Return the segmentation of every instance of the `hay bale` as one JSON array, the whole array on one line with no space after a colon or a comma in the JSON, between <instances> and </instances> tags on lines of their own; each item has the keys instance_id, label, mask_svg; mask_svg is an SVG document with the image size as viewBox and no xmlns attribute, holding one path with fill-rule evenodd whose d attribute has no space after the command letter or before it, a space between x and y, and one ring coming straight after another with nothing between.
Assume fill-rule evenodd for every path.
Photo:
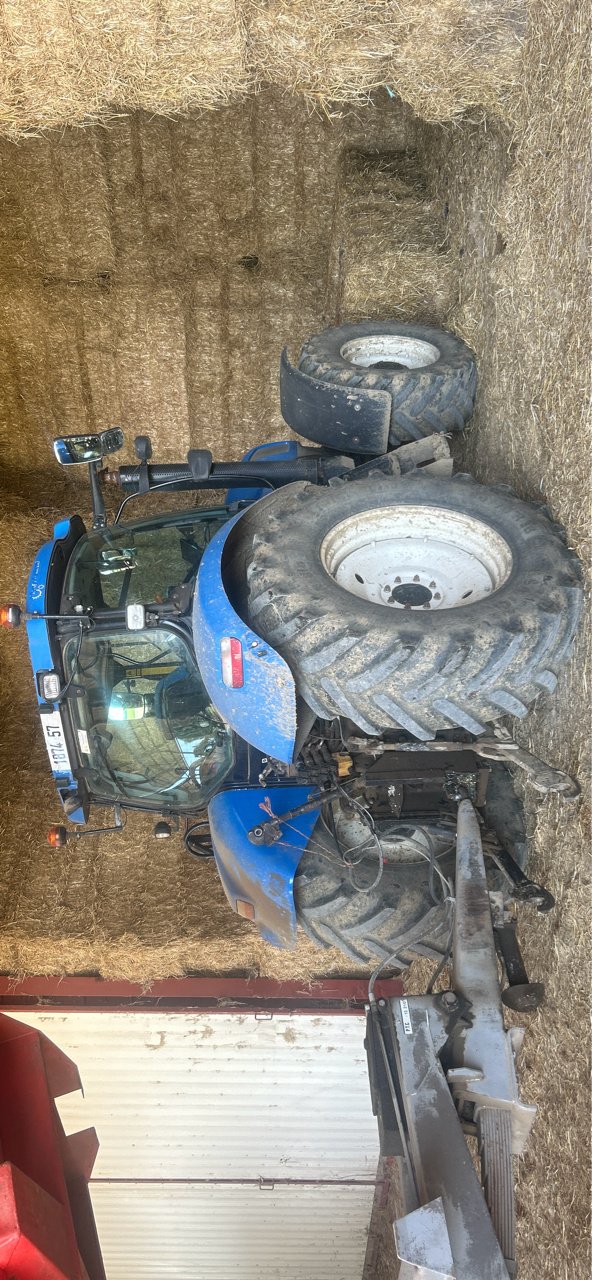
<instances>
[{"instance_id":1,"label":"hay bale","mask_svg":"<svg viewBox=\"0 0 592 1280\"><path fill-rule=\"evenodd\" d=\"M431 249L415 251L393 248L386 236L370 233L356 244L349 247L344 258L340 313L343 321L356 321L383 317L434 324L444 326L458 299L458 275L456 265L451 255Z\"/></svg>"},{"instance_id":2,"label":"hay bale","mask_svg":"<svg viewBox=\"0 0 592 1280\"><path fill-rule=\"evenodd\" d=\"M2 76L0 83L0 130L13 137L44 128L114 119L121 110L138 109L168 115L235 102L263 82L300 95L328 111L356 100L366 100L379 86L388 85L426 119L448 119L474 103L501 110L505 88L518 80L527 0L440 0L427 7L411 0L324 0L182 0L29 0L5 0L0 21Z\"/></svg>"},{"instance_id":3,"label":"hay bale","mask_svg":"<svg viewBox=\"0 0 592 1280\"><path fill-rule=\"evenodd\" d=\"M42 290L22 285L8 292L4 291L0 300L0 358L5 366L7 381L2 395L0 419L0 444L4 458L13 471L14 479L21 466L38 472L37 460L40 455L50 456L52 438L60 432L59 404L53 398L53 389L46 376L46 347L47 327L44 314ZM76 405L75 393L72 388L68 403ZM60 382L60 370L53 370L56 380ZM55 333L56 341L59 346L59 334Z\"/></svg>"},{"instance_id":4,"label":"hay bale","mask_svg":"<svg viewBox=\"0 0 592 1280\"><path fill-rule=\"evenodd\" d=\"M109 126L0 146L6 180L2 191L8 232L0 249L0 276L6 284L0 311L0 440L11 483L19 493L35 492L38 483L55 485L57 469L50 464L52 436L121 424L127 432L129 458L133 435L150 430L160 457L179 458L190 444L210 447L220 457L231 457L264 436L284 434L276 391L280 347L335 320L334 300L328 288L329 244L333 227L342 149L359 151L363 123L356 112L334 122L309 114L303 101L289 102L268 92L246 105L175 123L140 113ZM365 132L371 146L400 134L401 110L385 100L384 111L368 115ZM79 493L81 473L60 481L60 492Z\"/></svg>"},{"instance_id":5,"label":"hay bale","mask_svg":"<svg viewBox=\"0 0 592 1280\"><path fill-rule=\"evenodd\" d=\"M337 216L335 220L330 287L334 306L342 322L386 317L444 325L458 298L458 275L455 260L446 250L446 231L440 204L427 197L427 187L417 155L409 151L361 151L356 149L345 153Z\"/></svg>"},{"instance_id":6,"label":"hay bale","mask_svg":"<svg viewBox=\"0 0 592 1280\"><path fill-rule=\"evenodd\" d=\"M0 348L13 379L20 415L19 436L13 432L9 409L0 420L9 461L18 467L19 459L40 460L40 470L51 478L52 440L55 435L97 430L112 425L124 426L130 450L134 435L150 432L162 461L181 458L189 446L188 410L185 377L185 326L182 290L165 286L138 286L109 290L91 283L75 288L62 283L22 287L12 292L0 308Z\"/></svg>"},{"instance_id":7,"label":"hay bale","mask_svg":"<svg viewBox=\"0 0 592 1280\"><path fill-rule=\"evenodd\" d=\"M248 15L250 46L254 63L263 80L296 94L301 93L322 103L347 103L361 97L367 97L372 90L385 83L393 50L392 6L381 0L291 0L252 0L245 7Z\"/></svg>"},{"instance_id":8,"label":"hay bale","mask_svg":"<svg viewBox=\"0 0 592 1280\"><path fill-rule=\"evenodd\" d=\"M244 93L252 85L252 74L247 66L245 30L240 8L234 0L204 0L187 4L180 0L120 0L97 4L83 0L6 0L2 13L1 38L4 44L4 90L0 111L0 121L6 132L16 134L50 126L91 122L106 115L112 117L118 108L143 108L164 114L186 110L190 106L217 107Z\"/></svg>"},{"instance_id":9,"label":"hay bale","mask_svg":"<svg viewBox=\"0 0 592 1280\"><path fill-rule=\"evenodd\" d=\"M0 145L0 167L2 175L0 206L3 234L0 243L0 273L27 270L49 278L75 280L92 275L110 273L114 264L114 247L111 234L109 200L106 175L102 157L100 131L70 130L59 136L28 139L26 145L1 140Z\"/></svg>"},{"instance_id":10,"label":"hay bale","mask_svg":"<svg viewBox=\"0 0 592 1280\"><path fill-rule=\"evenodd\" d=\"M106 352L100 342L89 345L88 364L91 369L93 354L97 350L102 365L106 357L113 362L119 405L119 424L125 429L129 449L135 434L150 434L161 461L174 461L184 457L190 445L189 420L185 374L185 326L182 292L176 287L146 284L112 289L107 308L98 294L88 294L88 303L110 315L111 345ZM100 401L103 391L100 380L92 370L89 374L90 385L96 388L94 398Z\"/></svg>"},{"instance_id":11,"label":"hay bale","mask_svg":"<svg viewBox=\"0 0 592 1280\"><path fill-rule=\"evenodd\" d=\"M529 15L529 0L441 0L430 5L418 4L416 0L398 0L396 7L391 7L393 48L386 80L422 119L436 122L450 119L470 107L481 106L495 114L511 113L508 90L519 85L523 69L523 54Z\"/></svg>"},{"instance_id":12,"label":"hay bale","mask_svg":"<svg viewBox=\"0 0 592 1280\"><path fill-rule=\"evenodd\" d=\"M250 0L248 21L253 60L263 79L327 106L365 98L380 85L388 85L427 120L445 120L478 103L498 112L503 107L505 90L519 80L521 52L528 8L519 0L441 0L428 6L413 0L398 0L397 5L380 0L330 0Z\"/></svg>"}]
</instances>

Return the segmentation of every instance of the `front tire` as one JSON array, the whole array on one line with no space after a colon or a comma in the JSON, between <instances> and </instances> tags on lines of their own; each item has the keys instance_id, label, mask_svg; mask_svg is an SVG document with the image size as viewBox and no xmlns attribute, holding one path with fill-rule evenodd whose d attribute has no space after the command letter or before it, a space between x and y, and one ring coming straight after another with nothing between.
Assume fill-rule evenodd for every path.
<instances>
[{"instance_id":1,"label":"front tire","mask_svg":"<svg viewBox=\"0 0 592 1280\"><path fill-rule=\"evenodd\" d=\"M353 963L375 966L396 956L402 968L418 955L440 961L450 942L452 911L443 881L434 870L430 889L430 859L454 887L456 826L453 812L430 818L378 819L375 825L384 856L383 873L376 885L377 853L366 827L359 821L358 826L337 810L332 831L323 816L316 825L312 839L299 864L294 883L294 897L298 921L310 939L321 948L336 947ZM527 858L524 812L514 790L512 775L505 766L495 763L491 765L483 817L484 848L501 843L524 869ZM488 865L488 886L507 895L509 887L496 867ZM365 836L367 849L359 862L348 866L347 848L363 843Z\"/></svg>"},{"instance_id":2,"label":"front tire","mask_svg":"<svg viewBox=\"0 0 592 1280\"><path fill-rule=\"evenodd\" d=\"M579 563L558 528L541 508L519 500L510 490L485 487L462 475L448 481L415 473L400 479L379 476L327 488L301 484L286 487L257 505L247 516L244 529L250 620L255 630L281 653L293 671L298 691L321 718L347 717L369 735L401 729L420 739L430 740L436 731L459 727L477 736L504 714L523 716L540 692L554 690L558 671L570 655L582 603Z\"/></svg>"},{"instance_id":3,"label":"front tire","mask_svg":"<svg viewBox=\"0 0 592 1280\"><path fill-rule=\"evenodd\" d=\"M310 377L326 382L362 389L387 391L391 399L389 443L393 447L439 432L457 432L462 430L473 412L477 383L475 356L469 347L456 335L432 326L377 321L338 326L311 337L303 344L299 359L299 369Z\"/></svg>"}]
</instances>

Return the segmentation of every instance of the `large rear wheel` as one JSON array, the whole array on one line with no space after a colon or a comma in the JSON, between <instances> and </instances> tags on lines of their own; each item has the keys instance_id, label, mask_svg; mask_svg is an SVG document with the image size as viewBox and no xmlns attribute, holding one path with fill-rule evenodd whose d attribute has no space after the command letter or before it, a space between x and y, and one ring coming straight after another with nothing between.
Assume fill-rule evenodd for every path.
<instances>
[{"instance_id":1,"label":"large rear wheel","mask_svg":"<svg viewBox=\"0 0 592 1280\"><path fill-rule=\"evenodd\" d=\"M321 818L299 867L293 888L298 921L316 946L337 948L355 965L377 965L397 956L402 968L415 955L423 954L438 960L445 953L449 939L452 914L444 873L451 874L455 836L453 821L428 822L380 820L373 838L362 820L337 812L334 832Z\"/></svg>"},{"instance_id":2,"label":"large rear wheel","mask_svg":"<svg viewBox=\"0 0 592 1280\"><path fill-rule=\"evenodd\" d=\"M378 476L326 488L302 484L287 487L255 506L244 525L249 617L255 630L281 653L291 667L299 692L320 718L347 717L369 735L400 729L426 741L438 730L459 727L478 736L490 722L506 714L525 716L532 701L543 691L553 691L559 670L570 654L582 604L579 563L561 533L542 508L523 502L507 489L485 487L462 475L448 481L415 473L400 479Z\"/></svg>"}]
</instances>

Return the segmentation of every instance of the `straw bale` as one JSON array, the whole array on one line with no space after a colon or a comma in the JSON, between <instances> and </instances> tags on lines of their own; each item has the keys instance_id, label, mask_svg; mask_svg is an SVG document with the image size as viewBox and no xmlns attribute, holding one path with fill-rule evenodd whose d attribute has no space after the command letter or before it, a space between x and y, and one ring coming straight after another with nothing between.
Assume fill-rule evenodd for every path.
<instances>
[{"instance_id":1,"label":"straw bale","mask_svg":"<svg viewBox=\"0 0 592 1280\"><path fill-rule=\"evenodd\" d=\"M307 0L251 0L249 16L249 32L251 55L264 81L324 102L349 102L385 83L393 50L392 6L381 0Z\"/></svg>"},{"instance_id":2,"label":"straw bale","mask_svg":"<svg viewBox=\"0 0 592 1280\"><path fill-rule=\"evenodd\" d=\"M16 366L16 354L13 344L4 333L4 309L0 307L0 384L2 391L0 402L0 485L8 489L16 489L20 487L17 477L22 466L31 467L32 448L27 448L26 419Z\"/></svg>"},{"instance_id":3,"label":"straw bale","mask_svg":"<svg viewBox=\"0 0 592 1280\"><path fill-rule=\"evenodd\" d=\"M184 111L190 106L217 107L247 91L253 79L247 67L245 31L239 5L233 0L209 0L186 4L181 0L124 0L96 5L84 0L26 0L5 0L2 16L2 35L5 53L4 93L0 108L0 122L12 133L49 126L75 124L114 114L117 108L144 107L152 112Z\"/></svg>"},{"instance_id":4,"label":"straw bale","mask_svg":"<svg viewBox=\"0 0 592 1280\"><path fill-rule=\"evenodd\" d=\"M520 0L480 0L479 4L460 0L447 0L427 6L418 5L416 0L399 0L396 6L383 0L344 0L328 3L324 0L252 0L249 26L252 55L263 79L326 104L348 102L386 84L428 120L449 119L470 105L481 104L495 110L502 109L507 87L518 82L527 8Z\"/></svg>"},{"instance_id":5,"label":"straw bale","mask_svg":"<svg viewBox=\"0 0 592 1280\"><path fill-rule=\"evenodd\" d=\"M458 299L458 278L456 264L451 255L432 249L409 250L392 248L388 236L370 233L347 248L344 259L340 314L344 321L379 318L386 315L404 320L444 325Z\"/></svg>"},{"instance_id":6,"label":"straw bale","mask_svg":"<svg viewBox=\"0 0 592 1280\"><path fill-rule=\"evenodd\" d=\"M120 30L115 30L112 19L103 37L104 45L122 67L125 85L129 84L130 62L134 58L132 99L124 104L159 112L183 111L192 106L219 107L243 94L251 86L252 78L247 65L246 31L240 5L234 0L208 0L188 4L186 0L159 0L138 5L135 0L125 0L117 5ZM137 44L132 54L129 41L130 28L137 30ZM148 26L149 41L147 46L145 24ZM142 10L150 14L146 24Z\"/></svg>"},{"instance_id":7,"label":"straw bale","mask_svg":"<svg viewBox=\"0 0 592 1280\"><path fill-rule=\"evenodd\" d=\"M440 201L428 198L426 182L419 157L410 150L392 151L350 149L345 153L334 230L330 276L331 299L341 320L354 321L387 316L430 323L445 323L458 298L458 274L455 261L445 248L446 232Z\"/></svg>"},{"instance_id":8,"label":"straw bale","mask_svg":"<svg viewBox=\"0 0 592 1280\"><path fill-rule=\"evenodd\" d=\"M5 393L0 399L0 430L6 443L5 462L38 455L43 470L53 434L122 424L128 435L128 458L134 434L150 429L161 457L181 457L189 444L210 446L219 457L232 457L243 446L283 429L278 408L277 379L279 349L336 318L328 285L328 267L343 149L349 154L360 143L360 117L355 111L333 122L266 92L243 108L232 108L176 123L141 113L100 128L0 146L6 176L5 199L9 214L0 271L9 289L0 316L0 357L6 366ZM380 111L365 115L368 146L385 136ZM389 137L399 137L401 109L384 99ZM32 482L26 473L12 477L20 493ZM229 372L226 353L228 342L235 344ZM18 422L19 445L10 429Z\"/></svg>"},{"instance_id":9,"label":"straw bale","mask_svg":"<svg viewBox=\"0 0 592 1280\"><path fill-rule=\"evenodd\" d=\"M301 160L308 141L294 125L292 114L295 108L290 100L281 100L276 104L271 103L271 109L257 110L256 121L257 134L256 149L257 191L257 234L261 244L272 252L293 247L297 244L300 233L300 220L303 206L301 184L302 175Z\"/></svg>"},{"instance_id":10,"label":"straw bale","mask_svg":"<svg viewBox=\"0 0 592 1280\"><path fill-rule=\"evenodd\" d=\"M145 190L142 171L140 137L146 122L143 114L136 112L110 123L107 127L92 130L102 153L109 204L111 237L115 250L117 278L136 279L150 270L150 246L146 231ZM87 200L91 198L91 193L85 190Z\"/></svg>"},{"instance_id":11,"label":"straw bale","mask_svg":"<svg viewBox=\"0 0 592 1280\"><path fill-rule=\"evenodd\" d=\"M253 251L255 185L253 173L251 102L243 106L201 116L199 120L180 121L171 132L175 150L174 163L177 197L180 210L179 231L184 247L189 271L200 270L204 262L227 261L233 256L240 257Z\"/></svg>"},{"instance_id":12,"label":"straw bale","mask_svg":"<svg viewBox=\"0 0 592 1280\"><path fill-rule=\"evenodd\" d=\"M269 438L267 426L260 408L260 374L269 340L264 328L261 301L263 286L261 273L234 263L228 270L225 279L226 296L225 301L226 320L227 370L225 392L227 419L230 432L235 423L240 425L240 439L249 447L265 436Z\"/></svg>"},{"instance_id":13,"label":"straw bale","mask_svg":"<svg viewBox=\"0 0 592 1280\"><path fill-rule=\"evenodd\" d=\"M59 413L46 377L46 332L42 290L23 285L0 297L0 349L4 350L9 376L8 386L13 388L12 406L19 409L18 428L18 442L14 437L11 445L12 426L10 412L4 422L4 444L8 445L9 455L17 462L19 457L35 460L41 448L51 448L51 438L59 432Z\"/></svg>"},{"instance_id":14,"label":"straw bale","mask_svg":"<svg viewBox=\"0 0 592 1280\"><path fill-rule=\"evenodd\" d=\"M218 240L219 252L227 261L241 258L253 250L253 239L258 227L257 190L259 180L255 173L255 164L252 110L250 104L246 107L228 108L223 115L214 115L211 130L213 157L212 168L206 182L212 193L218 215L219 231Z\"/></svg>"},{"instance_id":15,"label":"straw bale","mask_svg":"<svg viewBox=\"0 0 592 1280\"><path fill-rule=\"evenodd\" d=\"M19 164L13 163L18 149L2 137L0 143L0 272L3 276L8 273L35 270L37 257L28 222L22 204Z\"/></svg>"},{"instance_id":16,"label":"straw bale","mask_svg":"<svg viewBox=\"0 0 592 1280\"><path fill-rule=\"evenodd\" d=\"M110 310L112 327L112 351L115 362L122 425L130 442L136 434L150 434L161 461L173 461L184 456L189 446L189 422L185 373L185 332L182 299L178 289L164 285L154 285L151 289L144 286L124 286L113 290Z\"/></svg>"},{"instance_id":17,"label":"straw bale","mask_svg":"<svg viewBox=\"0 0 592 1280\"><path fill-rule=\"evenodd\" d=\"M111 271L114 263L114 251L111 236L106 178L101 152L99 131L70 131L60 135L29 139L25 145L2 140L0 144L0 169L3 190L0 199L3 233L0 245L0 272L28 269L50 278L74 280Z\"/></svg>"},{"instance_id":18,"label":"straw bale","mask_svg":"<svg viewBox=\"0 0 592 1280\"><path fill-rule=\"evenodd\" d=\"M519 85L523 72L523 56L530 6L526 0L449 0L429 5L417 4L417 0L397 0L396 6L389 6L392 16L391 34L393 47L386 80L422 119L436 122L448 120L470 107L482 106L495 115L511 114L510 90Z\"/></svg>"},{"instance_id":19,"label":"straw bale","mask_svg":"<svg viewBox=\"0 0 592 1280\"><path fill-rule=\"evenodd\" d=\"M26 5L17 0L5 0L1 9L7 71L13 83L15 96L12 102L4 100L0 106L0 119L8 126L24 129L45 124L61 124L69 120L80 121L92 112L92 103L97 101L97 83L92 63L78 33L69 0L51 0L51 18L44 0L28 0Z\"/></svg>"},{"instance_id":20,"label":"straw bale","mask_svg":"<svg viewBox=\"0 0 592 1280\"><path fill-rule=\"evenodd\" d=\"M209 448L216 459L233 458L236 451L236 425L229 422L226 403L227 365L226 355L227 327L225 276L212 268L209 276L202 275L198 282L192 284L185 297L186 380L190 419L189 430L191 443L200 447Z\"/></svg>"},{"instance_id":21,"label":"straw bale","mask_svg":"<svg viewBox=\"0 0 592 1280\"><path fill-rule=\"evenodd\" d=\"M12 212L7 221L2 220L2 236L0 240L0 268L3 272L29 270L39 274L58 275L68 273L69 228L64 213L54 166L54 149L49 139L27 140L27 145L15 144L4 139L0 144L1 206L3 214Z\"/></svg>"},{"instance_id":22,"label":"straw bale","mask_svg":"<svg viewBox=\"0 0 592 1280\"><path fill-rule=\"evenodd\" d=\"M447 119L475 103L500 111L507 88L518 80L527 0L440 0L426 8L413 0L328 0L147 0L26 0L5 0L0 25L2 76L0 83L0 129L14 136L44 128L115 118L122 110L139 109L166 116L237 101L261 83L275 85L331 112L387 84L426 119Z\"/></svg>"}]
</instances>

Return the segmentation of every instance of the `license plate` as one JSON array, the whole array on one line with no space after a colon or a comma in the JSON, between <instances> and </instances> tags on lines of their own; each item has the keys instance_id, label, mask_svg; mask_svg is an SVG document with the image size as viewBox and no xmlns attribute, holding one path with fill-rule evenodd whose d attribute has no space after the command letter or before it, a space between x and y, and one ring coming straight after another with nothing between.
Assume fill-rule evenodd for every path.
<instances>
[{"instance_id":1,"label":"license plate","mask_svg":"<svg viewBox=\"0 0 592 1280\"><path fill-rule=\"evenodd\" d=\"M41 721L43 728L46 745L53 773L58 774L71 773L71 766L62 726L61 716L58 711L41 715Z\"/></svg>"}]
</instances>

